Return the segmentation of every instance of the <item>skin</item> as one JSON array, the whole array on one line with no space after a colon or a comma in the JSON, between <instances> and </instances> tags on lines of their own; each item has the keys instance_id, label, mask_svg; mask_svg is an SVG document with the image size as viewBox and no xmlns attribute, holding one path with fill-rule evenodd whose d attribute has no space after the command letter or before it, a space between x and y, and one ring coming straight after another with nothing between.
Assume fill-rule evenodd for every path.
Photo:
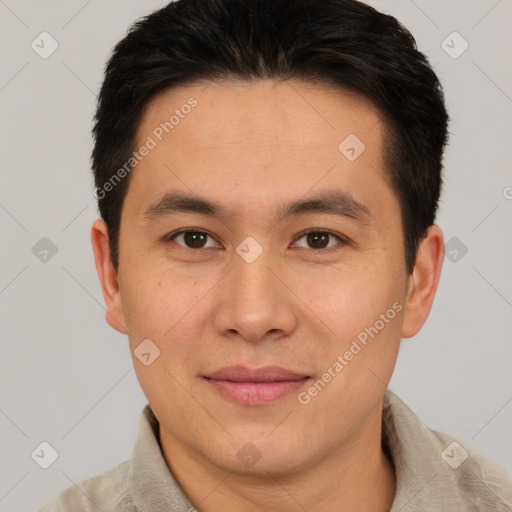
<instances>
[{"instance_id":1,"label":"skin","mask_svg":"<svg viewBox=\"0 0 512 512\"><path fill-rule=\"evenodd\" d=\"M319 85L262 81L251 83L205 83L165 91L150 102L139 126L137 146L192 95L199 103L134 169L122 209L118 274L111 264L106 224L100 219L92 225L91 238L110 325L128 336L138 380L160 424L161 445L167 463L196 508L201 511L388 511L392 505L396 483L393 465L381 449L381 403L395 365L401 339L414 336L427 320L438 285L444 254L444 239L440 227L433 225L420 245L413 273L406 274L400 206L385 177L382 148L385 128L375 107L360 95ZM404 307L306 406L299 402L296 393L264 406L240 405L223 396L201 376L228 365L243 364L253 369L275 364L319 379L365 328L371 326L396 302ZM293 216L276 222L274 214L279 205L332 189L341 189L368 207L374 219L367 223L324 213ZM191 192L218 201L234 214L223 218L183 212L148 221L142 214L167 191ZM164 237L186 227L207 231L202 248L187 249L184 236L166 241ZM350 161L337 149L340 142L353 132L367 147L355 161ZM150 339L162 352L150 366L143 365L132 353L144 339ZM250 235L264 250L256 260L249 264L235 252L238 245ZM300 233L312 228L348 238L347 244L331 236L323 249ZM250 441L262 458L250 467L236 453Z\"/></svg>"}]
</instances>

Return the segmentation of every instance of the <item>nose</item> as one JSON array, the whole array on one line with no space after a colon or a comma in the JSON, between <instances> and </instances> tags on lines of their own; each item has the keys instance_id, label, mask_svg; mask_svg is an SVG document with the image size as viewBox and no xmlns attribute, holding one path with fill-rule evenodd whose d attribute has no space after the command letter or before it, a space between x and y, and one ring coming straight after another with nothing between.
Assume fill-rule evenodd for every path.
<instances>
[{"instance_id":1,"label":"nose","mask_svg":"<svg viewBox=\"0 0 512 512\"><path fill-rule=\"evenodd\" d=\"M231 270L223 280L221 292L218 296L219 302L215 312L214 325L217 334L239 339L251 343L257 343L270 338L275 339L291 335L297 326L298 316L297 301L294 295L285 282L285 262L280 262L272 255L270 250L264 250L256 260L249 263L237 254L233 254L233 261Z\"/></svg>"}]
</instances>

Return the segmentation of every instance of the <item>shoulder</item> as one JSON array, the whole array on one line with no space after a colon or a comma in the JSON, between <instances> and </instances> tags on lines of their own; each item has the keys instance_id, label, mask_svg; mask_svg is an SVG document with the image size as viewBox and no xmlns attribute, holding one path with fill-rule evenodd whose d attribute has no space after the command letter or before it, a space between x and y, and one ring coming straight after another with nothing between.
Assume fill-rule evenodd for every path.
<instances>
[{"instance_id":1,"label":"shoulder","mask_svg":"<svg viewBox=\"0 0 512 512\"><path fill-rule=\"evenodd\" d=\"M78 512L96 512L100 509L104 512L116 511L133 511L131 496L129 489L128 479L130 468L130 461L126 461L106 471L78 482L61 491L49 502L36 512L68 512L72 510Z\"/></svg>"},{"instance_id":2,"label":"shoulder","mask_svg":"<svg viewBox=\"0 0 512 512\"><path fill-rule=\"evenodd\" d=\"M492 510L496 512L512 512L512 479L506 472L464 441L445 433L430 429L393 393L388 390L383 403L383 441L390 453L395 467L397 486L393 511L409 512L414 511L428 512L441 510L449 512Z\"/></svg>"},{"instance_id":3,"label":"shoulder","mask_svg":"<svg viewBox=\"0 0 512 512\"><path fill-rule=\"evenodd\" d=\"M438 448L441 452L441 457L445 463L446 469L453 482L453 486L462 501L474 507L475 510L486 510L492 503L494 511L512 512L512 477L503 469L488 459L478 451L462 440L439 431L431 430L432 437L436 440Z\"/></svg>"}]
</instances>

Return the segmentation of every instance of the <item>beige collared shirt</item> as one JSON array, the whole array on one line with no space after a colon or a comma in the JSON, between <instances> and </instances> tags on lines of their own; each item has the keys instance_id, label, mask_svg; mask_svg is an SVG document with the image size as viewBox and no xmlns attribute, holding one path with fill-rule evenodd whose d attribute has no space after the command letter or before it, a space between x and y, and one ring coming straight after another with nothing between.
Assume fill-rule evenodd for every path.
<instances>
[{"instance_id":1,"label":"beige collared shirt","mask_svg":"<svg viewBox=\"0 0 512 512\"><path fill-rule=\"evenodd\" d=\"M397 489L391 512L512 512L512 479L508 474L461 441L442 433L428 429L406 405L389 389L384 397L383 416L383 442L395 465ZM37 512L189 512L196 511L172 475L162 454L158 438L158 423L148 403L140 415L138 430L131 460L125 462L100 474L84 480L62 491L50 502Z\"/></svg>"}]
</instances>

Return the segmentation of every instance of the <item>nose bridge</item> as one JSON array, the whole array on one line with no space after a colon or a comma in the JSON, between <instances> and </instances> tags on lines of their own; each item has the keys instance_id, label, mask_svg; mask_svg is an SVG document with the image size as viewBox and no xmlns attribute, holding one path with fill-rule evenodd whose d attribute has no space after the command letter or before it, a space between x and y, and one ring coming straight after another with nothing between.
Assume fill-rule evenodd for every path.
<instances>
[{"instance_id":1,"label":"nose bridge","mask_svg":"<svg viewBox=\"0 0 512 512\"><path fill-rule=\"evenodd\" d=\"M233 262L232 281L232 286L231 293L233 294L234 306L238 308L239 312L243 312L251 314L255 316L271 310L279 300L279 295L276 290L277 284L275 275L270 269L276 266L276 258L269 249L262 251L260 255L252 261L244 259L244 257L237 255Z\"/></svg>"},{"instance_id":2,"label":"nose bridge","mask_svg":"<svg viewBox=\"0 0 512 512\"><path fill-rule=\"evenodd\" d=\"M286 288L278 278L280 265L275 251L262 249L255 258L254 248L249 240L246 247L243 243L237 249L237 254L233 254L232 268L227 277L226 288L216 313L216 327L219 333L230 331L237 331L244 339L256 341L263 337L270 331L277 331L288 334L294 328L296 320L292 295L286 293Z\"/></svg>"},{"instance_id":3,"label":"nose bridge","mask_svg":"<svg viewBox=\"0 0 512 512\"><path fill-rule=\"evenodd\" d=\"M261 295L270 300L275 299L275 293L266 294L270 292L275 292L275 276L270 270L275 263L275 259L269 250L263 252L255 261L249 263L241 259L237 261L233 270L237 280L238 286L238 292L241 292L241 296L249 296L256 297Z\"/></svg>"}]
</instances>

